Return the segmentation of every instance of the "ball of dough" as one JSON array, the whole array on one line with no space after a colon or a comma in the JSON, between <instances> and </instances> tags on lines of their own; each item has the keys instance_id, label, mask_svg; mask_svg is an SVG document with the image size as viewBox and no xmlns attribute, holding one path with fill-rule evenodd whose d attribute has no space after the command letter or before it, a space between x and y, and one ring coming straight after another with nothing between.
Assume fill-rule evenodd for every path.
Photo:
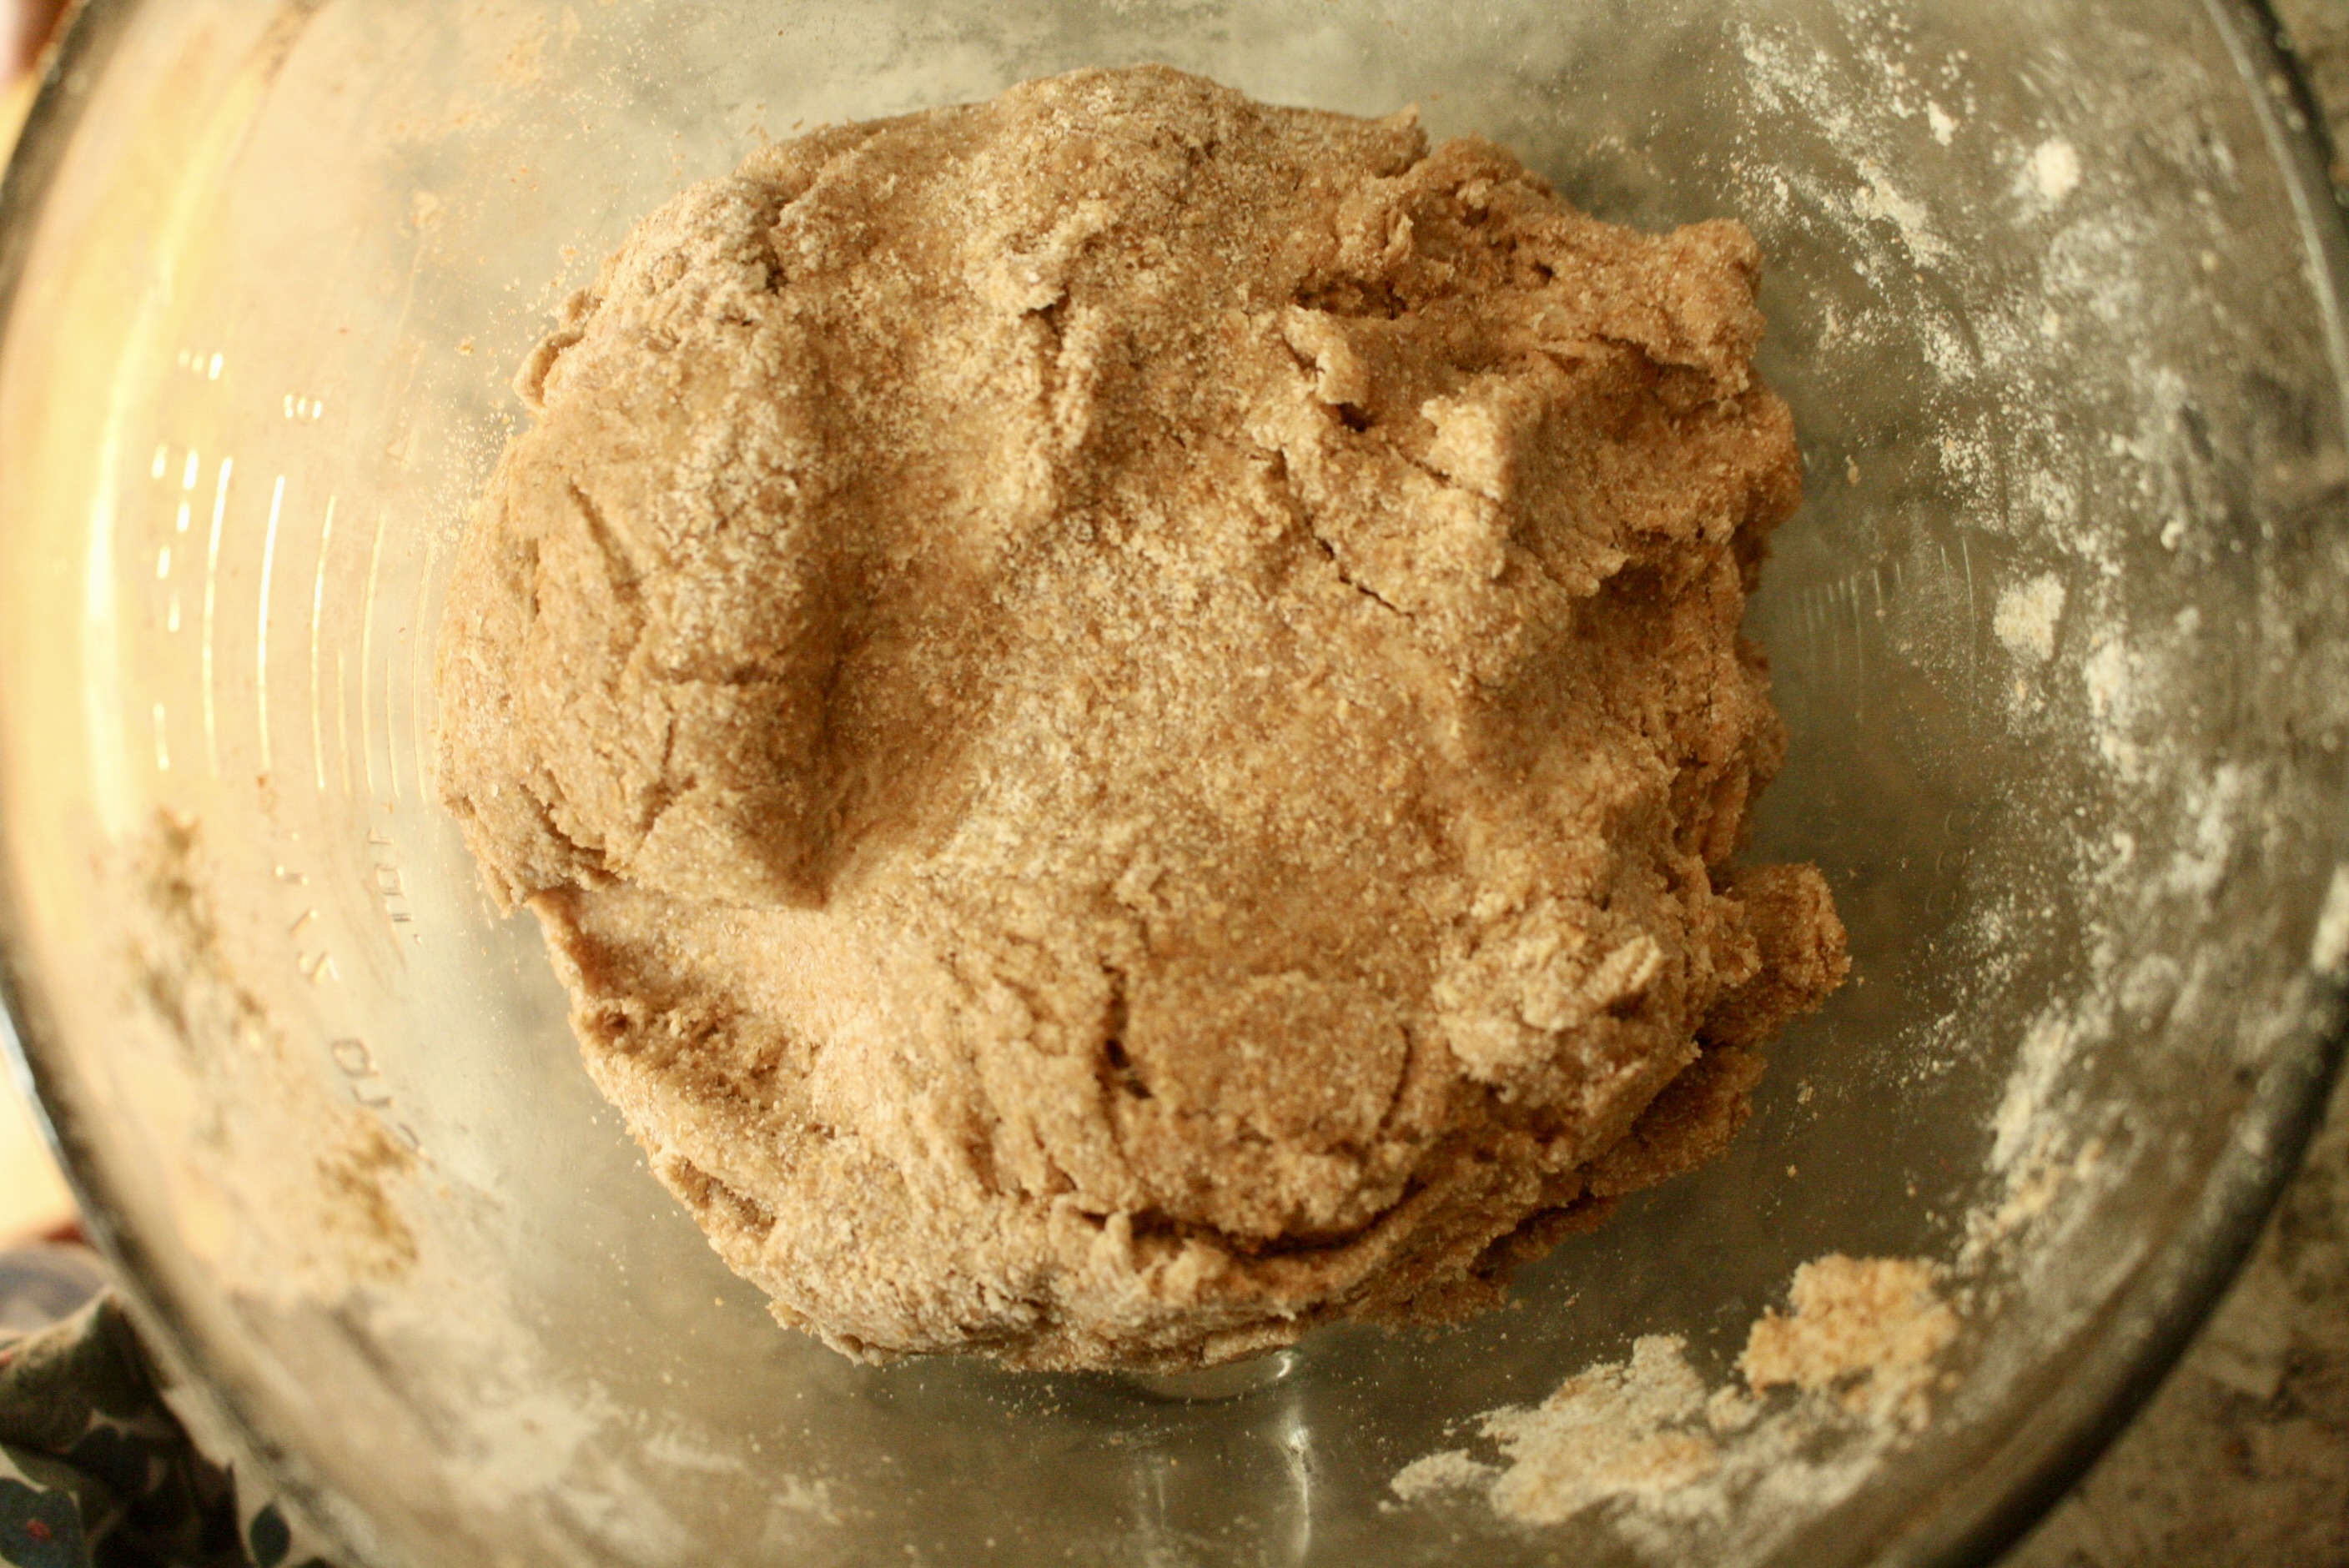
<instances>
[{"instance_id":1,"label":"ball of dough","mask_svg":"<svg viewBox=\"0 0 2349 1568\"><path fill-rule=\"evenodd\" d=\"M1495 1301L1508 1268L1720 1145L1743 1113L1761 1041L1842 976L1843 933L1810 868L1732 869L1750 806L1784 745L1741 614L1769 532L1798 502L1797 453L1786 407L1754 378L1755 244L1733 222L1646 236L1580 215L1504 150L1472 137L1431 148L1410 113L1375 120L1262 106L1202 79L1152 67L1037 80L983 104L815 132L683 193L637 228L523 372L534 422L506 450L460 550L438 647L441 788L497 892L542 920L593 1075L730 1264L771 1294L777 1316L855 1355L977 1349L1031 1367L1192 1367L1282 1345L1326 1320L1438 1321Z\"/></svg>"}]
</instances>

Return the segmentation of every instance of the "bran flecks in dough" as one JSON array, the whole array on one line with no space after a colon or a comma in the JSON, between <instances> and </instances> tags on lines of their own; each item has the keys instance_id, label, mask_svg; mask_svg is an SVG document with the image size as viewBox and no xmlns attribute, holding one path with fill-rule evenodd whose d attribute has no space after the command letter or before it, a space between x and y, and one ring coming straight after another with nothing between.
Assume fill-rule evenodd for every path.
<instances>
[{"instance_id":1,"label":"bran flecks in dough","mask_svg":"<svg viewBox=\"0 0 2349 1568\"><path fill-rule=\"evenodd\" d=\"M1733 865L1752 802L1784 746L1759 655L1737 630L1770 531L1798 502L1797 455L1786 407L1754 378L1755 244L1729 222L1648 237L1579 215L1503 150L1471 137L1431 149L1410 112L1378 120L1265 107L1202 79L1149 67L1032 81L987 103L812 133L680 194L636 231L523 372L535 422L507 449L461 547L438 647L441 788L500 896L543 921L592 1073L731 1266L771 1293L778 1317L854 1355L978 1349L1029 1367L1182 1367L1258 1352L1332 1319L1436 1322L1496 1301L1507 1269L1720 1147L1744 1114L1762 1042L1841 979L1844 936L1815 870Z\"/></svg>"}]
</instances>

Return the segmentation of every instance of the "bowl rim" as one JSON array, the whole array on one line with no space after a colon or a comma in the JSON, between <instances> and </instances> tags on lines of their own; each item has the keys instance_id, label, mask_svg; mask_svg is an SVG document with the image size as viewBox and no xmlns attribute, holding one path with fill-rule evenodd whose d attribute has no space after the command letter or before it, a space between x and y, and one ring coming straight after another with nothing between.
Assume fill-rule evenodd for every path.
<instances>
[{"instance_id":1,"label":"bowl rim","mask_svg":"<svg viewBox=\"0 0 2349 1568\"><path fill-rule=\"evenodd\" d=\"M1879 1558L1881 1568L1986 1568L2031 1532L2078 1485L2164 1385L2238 1278L2322 1124L2349 1055L2349 972L2324 973L2304 968L2294 1024L2257 1078L2227 1151L2212 1165L2193 1215L2105 1306L2092 1347L2058 1398L2016 1426L1971 1474L1946 1488L1941 1502ZM2349 423L2349 333L2343 317L2349 293L2349 186L2333 182L2336 149L2306 67L2271 0L2200 0L2200 10L2224 43L2286 190L2304 251L2311 290L2323 320L2326 352ZM2327 908L2349 888L2349 809L2341 810L2334 830L2335 874Z\"/></svg>"},{"instance_id":2,"label":"bowl rim","mask_svg":"<svg viewBox=\"0 0 2349 1568\"><path fill-rule=\"evenodd\" d=\"M2192 1215L2105 1305L2089 1347L2058 1397L2014 1424L1975 1468L1888 1527L1873 1544L1878 1568L1985 1568L2024 1537L2080 1481L2160 1387L2233 1284L2315 1135L2349 1050L2349 970L2302 973L2295 1018L2257 1078L2228 1150L2210 1168ZM78 1203L84 1232L110 1264L117 1290L167 1381L194 1402L208 1426L259 1462L278 1500L358 1568L376 1560L342 1527L351 1512L295 1454L266 1437L235 1399L201 1377L192 1326L176 1306L146 1245L117 1222L93 1140L47 1090L63 1076L47 1059L55 1037L17 966L22 923L8 877L0 873L0 1066L15 1078ZM2292 202L2349 427L2349 191L2333 183L2333 146L2305 67L2270 0L2198 0L2206 19L2223 40ZM98 75L143 0L78 0L62 27L0 183L0 350L3 354L32 236ZM1822 1547L1852 1545L1831 1513L1771 1554L1773 1564L1817 1561ZM272 32L295 33L327 0L276 0ZM2334 839L2349 869L2349 801L2344 804Z\"/></svg>"}]
</instances>

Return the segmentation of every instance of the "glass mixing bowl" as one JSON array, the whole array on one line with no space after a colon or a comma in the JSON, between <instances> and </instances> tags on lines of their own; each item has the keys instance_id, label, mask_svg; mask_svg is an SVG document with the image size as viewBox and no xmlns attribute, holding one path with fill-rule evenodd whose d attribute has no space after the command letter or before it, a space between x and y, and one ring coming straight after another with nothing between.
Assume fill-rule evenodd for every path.
<instances>
[{"instance_id":1,"label":"glass mixing bowl","mask_svg":"<svg viewBox=\"0 0 2349 1568\"><path fill-rule=\"evenodd\" d=\"M784 0L742 6L620 0L94 0L64 48L0 201L0 932L21 1054L155 1345L191 1383L189 1410L364 1563L1939 1563L1980 1560L2031 1519L2162 1371L2240 1254L2317 1102L2341 1024L2349 936L2342 742L2349 686L2340 243L2302 108L2250 6L2216 0L1955 0L1931 5L1702 0ZM1495 136L1597 213L1640 225L1739 215L1768 253L1766 372L1795 407L1811 491L1751 610L1794 739L1754 851L1824 867L1853 934L1854 983L1778 1045L1754 1123L1721 1163L1647 1194L1523 1275L1516 1306L1440 1335L1335 1329L1216 1383L1019 1376L963 1359L858 1367L774 1326L654 1181L582 1072L531 923L495 917L429 780L429 645L455 533L519 407L506 385L556 300L665 195L798 126L972 98L1037 73L1153 58L1205 72L1264 98L1373 113L1420 101L1433 130ZM1392 1477L1650 1334L1680 1336L1697 1376L1716 1384L1799 1263L1828 1253L1936 1259L1963 1324L1925 1427L1868 1438L1826 1427L1700 1509L1632 1497L1533 1526L1471 1490L1403 1499Z\"/></svg>"}]
</instances>

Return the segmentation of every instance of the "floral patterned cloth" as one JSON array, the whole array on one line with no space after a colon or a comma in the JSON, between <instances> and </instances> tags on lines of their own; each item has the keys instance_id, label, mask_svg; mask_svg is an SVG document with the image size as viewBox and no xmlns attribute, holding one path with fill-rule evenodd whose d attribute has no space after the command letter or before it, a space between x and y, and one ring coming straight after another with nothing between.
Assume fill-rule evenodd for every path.
<instances>
[{"instance_id":1,"label":"floral patterned cloth","mask_svg":"<svg viewBox=\"0 0 2349 1568\"><path fill-rule=\"evenodd\" d=\"M241 1508L233 1476L202 1457L160 1395L155 1379L116 1296L109 1290L64 1320L36 1333L0 1341L0 1563L11 1568L291 1568L295 1562L294 1532L276 1505ZM304 1556L301 1568L325 1568L317 1558Z\"/></svg>"}]
</instances>

